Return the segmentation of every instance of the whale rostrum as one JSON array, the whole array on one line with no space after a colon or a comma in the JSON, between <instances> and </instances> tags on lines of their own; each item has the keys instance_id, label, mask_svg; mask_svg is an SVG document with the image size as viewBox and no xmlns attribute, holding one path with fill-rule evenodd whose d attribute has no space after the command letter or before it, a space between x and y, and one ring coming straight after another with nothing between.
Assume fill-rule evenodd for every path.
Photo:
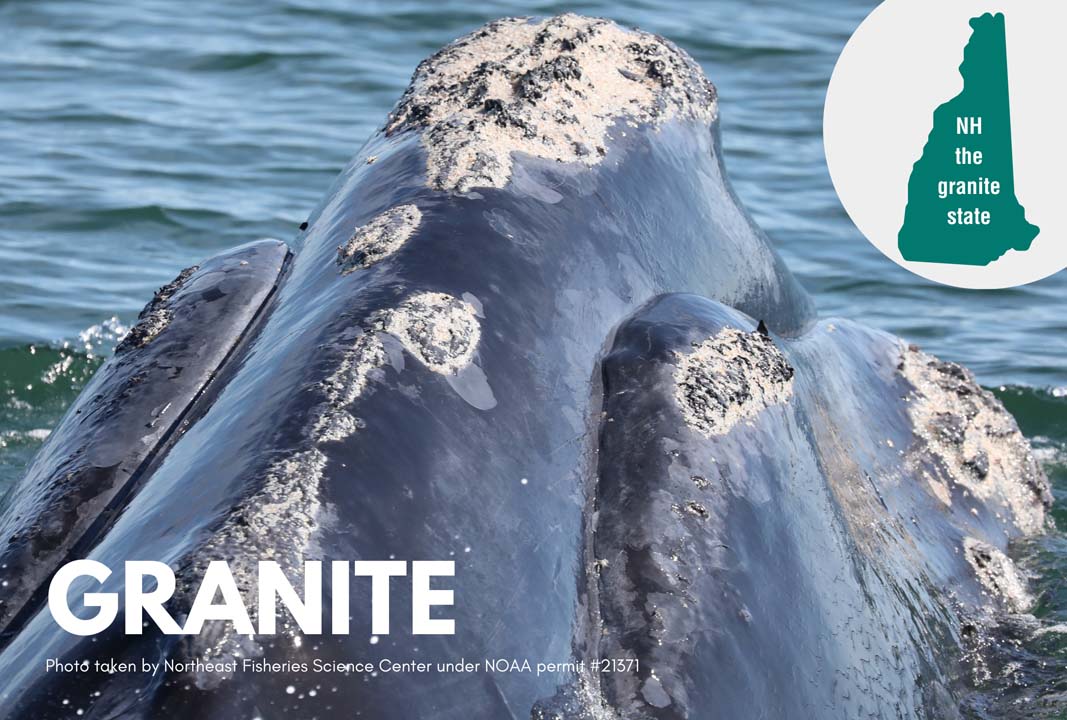
<instances>
[{"instance_id":1,"label":"whale rostrum","mask_svg":"<svg viewBox=\"0 0 1067 720\"><path fill-rule=\"evenodd\" d=\"M947 718L971 689L966 669L968 637L1032 603L1025 577L1008 555L1008 541L1044 530L1050 487L1013 419L966 369L848 320L817 318L812 301L732 193L721 158L716 92L692 58L665 39L604 20L568 15L491 22L424 61L387 121L340 175L291 251L278 241L259 242L207 260L163 289L45 443L0 517L0 718L287 717L629 719L808 717ZM84 592L122 593L127 560L164 562L176 576L168 613L186 619L211 561L225 561L254 622L262 561L271 561L301 589L308 561L452 561L454 635L415 635L399 620L386 636L371 633L372 584L348 582L349 632L308 635L283 613L275 634L238 634L224 622L207 622L199 634L125 633L120 621L90 638L61 631L46 606L49 582L60 566L87 558L113 570L104 581L72 584L71 611L88 613ZM377 662L483 665L480 672L376 672ZM409 581L391 585L390 606L398 619L420 606ZM160 672L108 672L110 662L163 662ZM79 672L42 672L47 662L102 661ZM339 588L323 573L323 614ZM523 672L521 661L552 664L546 672ZM368 671L315 672L357 663ZM238 668L206 673L203 663Z\"/></svg>"}]
</instances>

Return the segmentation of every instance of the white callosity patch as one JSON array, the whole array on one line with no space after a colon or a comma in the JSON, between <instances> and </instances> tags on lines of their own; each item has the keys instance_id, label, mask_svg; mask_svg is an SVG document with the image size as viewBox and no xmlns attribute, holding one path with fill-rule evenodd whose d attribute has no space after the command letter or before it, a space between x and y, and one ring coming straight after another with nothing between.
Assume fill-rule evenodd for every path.
<instances>
[{"instance_id":1,"label":"white callosity patch","mask_svg":"<svg viewBox=\"0 0 1067 720\"><path fill-rule=\"evenodd\" d=\"M169 326L172 319L172 313L169 306L172 297L183 287L186 282L200 267L193 266L183 270L172 282L158 289L153 298L138 316L138 320L116 347L115 352L119 354L137 348L144 347Z\"/></svg>"},{"instance_id":2,"label":"white callosity patch","mask_svg":"<svg viewBox=\"0 0 1067 720\"><path fill-rule=\"evenodd\" d=\"M794 371L770 338L759 332L750 333L727 327L714 336L694 346L692 352L678 355L678 365L675 371L675 396L687 424L708 437L725 434L739 422L751 420L768 406L785 403L792 397Z\"/></svg>"},{"instance_id":3,"label":"white callosity patch","mask_svg":"<svg viewBox=\"0 0 1067 720\"><path fill-rule=\"evenodd\" d=\"M985 590L995 597L1000 598L1011 612L1020 613L1032 607L1034 600L1028 591L1027 583L1013 561L997 548L976 539L968 537L964 539L965 556Z\"/></svg>"},{"instance_id":4,"label":"white callosity patch","mask_svg":"<svg viewBox=\"0 0 1067 720\"><path fill-rule=\"evenodd\" d=\"M258 553L238 553L237 558L244 557L267 560L281 560L277 555L281 552L293 552L295 562L307 545L314 527L313 521L319 506L318 492L312 491L305 479L320 477L326 465L326 457L319 449L312 448L273 463L266 472L263 484L253 503L247 503L239 509L230 539L232 548L234 543ZM270 543L262 542L268 538L272 539Z\"/></svg>"},{"instance_id":5,"label":"white callosity patch","mask_svg":"<svg viewBox=\"0 0 1067 720\"><path fill-rule=\"evenodd\" d=\"M560 688L555 697L536 703L530 714L531 720L609 720L619 720L619 716L603 696L599 674L587 670L578 673L576 679L569 685Z\"/></svg>"},{"instance_id":6,"label":"white callosity patch","mask_svg":"<svg viewBox=\"0 0 1067 720\"><path fill-rule=\"evenodd\" d=\"M337 249L337 263L345 274L361 268L368 268L397 251L411 236L420 225L422 214L413 203L394 207L378 215L364 225L357 228L351 238Z\"/></svg>"},{"instance_id":7,"label":"white callosity patch","mask_svg":"<svg viewBox=\"0 0 1067 720\"><path fill-rule=\"evenodd\" d=\"M418 66L410 86L391 115L385 131L420 130L427 155L428 184L434 188L464 192L476 187L503 187L511 177L512 151L554 161L597 164L605 154L607 131L618 120L655 125L676 117L710 123L717 115L716 92L692 58L665 39L641 31L624 29L609 20L567 14L543 20L512 18L495 21L450 44Z\"/></svg>"},{"instance_id":8,"label":"white callosity patch","mask_svg":"<svg viewBox=\"0 0 1067 720\"><path fill-rule=\"evenodd\" d=\"M915 433L939 462L946 477L929 480L940 498L951 501L946 491L957 485L993 507L997 502L1009 513L1019 529L1028 534L1042 531L1045 521L1045 505L1051 498L1048 481L1035 459L1029 443L1019 430L1013 418L993 395L979 386L970 372L957 364L940 361L912 346L902 348L899 370L915 390L908 397L907 409Z\"/></svg>"},{"instance_id":9,"label":"white callosity patch","mask_svg":"<svg viewBox=\"0 0 1067 720\"><path fill-rule=\"evenodd\" d=\"M398 338L406 350L432 371L442 374L454 375L470 363L480 340L480 328L475 309L470 303L443 293L425 292L408 298L396 309L386 312L380 322L381 329Z\"/></svg>"},{"instance_id":10,"label":"white callosity patch","mask_svg":"<svg viewBox=\"0 0 1067 720\"><path fill-rule=\"evenodd\" d=\"M324 380L321 386L326 399L312 420L310 435L316 442L333 442L343 440L358 429L361 422L348 412L348 408L365 390L369 381L371 372L385 364L386 356L381 342L373 332L364 332L357 338L351 352L347 353L336 371Z\"/></svg>"},{"instance_id":11,"label":"white callosity patch","mask_svg":"<svg viewBox=\"0 0 1067 720\"><path fill-rule=\"evenodd\" d=\"M302 528L287 543L299 556L311 537L302 531L314 526L313 519L319 507L317 499L280 504L272 499L284 496L290 498L311 497L306 488L317 487L325 466L325 456L318 447L322 443L339 441L356 431L362 422L349 413L349 408L365 391L373 371L386 363L386 355L380 341L374 332L363 332L356 339L351 349L346 352L336 370L319 384L324 399L311 414L306 433L313 447L276 461L267 469L264 483L259 492L237 509L233 516L237 529L218 533L214 542L237 542L249 548L270 548L275 543L280 525ZM242 516L246 511L266 517L269 522L261 525ZM279 507L290 508L285 512L278 512ZM241 538L249 542L240 543Z\"/></svg>"},{"instance_id":12,"label":"white callosity patch","mask_svg":"<svg viewBox=\"0 0 1067 720\"><path fill-rule=\"evenodd\" d=\"M319 509L318 490L327 458L319 446L324 443L342 440L357 430L361 422L349 413L349 408L365 391L372 372L386 363L386 356L380 341L373 332L364 332L357 337L351 349L345 353L337 369L318 386L324 399L311 414L306 432L311 447L273 462L266 470L264 480L258 492L237 508L227 524L212 540L212 544L227 547L232 556L275 559L275 548L286 548L291 555L287 566L299 567L309 543ZM224 556L201 553L209 557Z\"/></svg>"},{"instance_id":13,"label":"white callosity patch","mask_svg":"<svg viewBox=\"0 0 1067 720\"><path fill-rule=\"evenodd\" d=\"M328 459L320 445L342 440L357 430L362 422L350 414L349 407L365 392L372 372L386 363L385 351L375 333L365 332L357 337L350 350L345 353L337 369L319 385L324 399L311 414L307 427L308 446L270 464L257 491L237 507L223 526L197 555L201 558L231 558L230 569L239 588L246 597L255 597L259 560L278 561L291 577L301 578L304 561L308 558L323 510L320 491ZM201 657L227 659L258 652L258 646L233 634L232 629L216 625L207 629L194 642L194 654ZM198 677L197 684L215 686L222 676ZM296 633L285 620L282 624L282 632ZM257 610L253 606L249 611L253 622L257 622ZM199 563L198 576L206 570L206 560Z\"/></svg>"},{"instance_id":14,"label":"white callosity patch","mask_svg":"<svg viewBox=\"0 0 1067 720\"><path fill-rule=\"evenodd\" d=\"M305 555L316 530L321 506L319 486L328 459L320 449L312 447L275 462L268 467L258 491L235 509L223 526L198 553L196 577L202 577L210 560L225 558L237 586L245 599L257 596L258 561L275 560L294 578L301 578ZM229 623L207 623L200 634L190 639L192 646L190 655L207 660L230 660L261 653L259 645L250 638L239 637ZM228 676L224 673L197 673L195 679L199 687L216 687ZM249 617L256 623L258 611L254 603L248 606ZM282 632L294 632L285 619L280 628ZM194 588L186 587L185 592L190 599Z\"/></svg>"},{"instance_id":15,"label":"white callosity patch","mask_svg":"<svg viewBox=\"0 0 1067 720\"><path fill-rule=\"evenodd\" d=\"M292 578L301 578L304 560L308 559L323 508L319 491L328 461L322 445L345 439L363 426L363 421L351 414L350 407L365 393L375 373L389 361L380 334L392 334L417 359L436 374L455 374L471 362L481 336L474 306L444 293L422 292L374 315L346 352L334 372L318 385L323 399L309 416L306 432L308 446L270 464L256 493L240 504L198 556L202 558L232 557L231 570L240 590L251 598L255 595L259 560L276 560ZM227 630L217 627L206 631L195 642L195 653L202 657L235 657L259 650ZM198 678L198 683L215 683L209 678ZM206 561L198 568L201 575L206 567ZM256 609L249 609L255 623ZM283 623L283 632L293 630Z\"/></svg>"}]
</instances>

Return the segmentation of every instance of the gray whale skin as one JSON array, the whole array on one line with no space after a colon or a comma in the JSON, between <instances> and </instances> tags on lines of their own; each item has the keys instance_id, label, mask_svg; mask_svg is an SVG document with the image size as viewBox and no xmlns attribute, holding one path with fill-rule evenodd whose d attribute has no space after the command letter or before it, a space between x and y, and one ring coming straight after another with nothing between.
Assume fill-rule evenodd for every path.
<instances>
[{"instance_id":1,"label":"gray whale skin","mask_svg":"<svg viewBox=\"0 0 1067 720\"><path fill-rule=\"evenodd\" d=\"M951 718L970 689L964 651L970 637L1030 603L1024 578L1004 552L1011 539L1043 530L1049 487L1010 415L963 369L846 320L818 320L812 303L735 198L723 173L714 90L690 58L665 40L604 21L570 16L494 22L424 61L390 119L343 172L292 252L277 240L248 244L189 269L161 290L48 439L0 517L0 718L211 718ZM272 636L243 637L211 624L198 636L125 635L120 618L100 636L80 637L61 631L47 610L47 583L61 565L79 557L97 559L115 571L106 582L75 584L69 597L76 610L85 590L121 591L124 560L160 560L177 570L178 589L168 608L181 618L209 560L227 560L242 591L254 598L257 560L274 559L299 577L304 560L454 560L454 605L434 611L457 622L455 636L411 635L411 583L392 582L392 632L371 643L369 582L351 582L351 634L303 635L289 623ZM544 672L318 674L298 664L326 661L482 661L488 657L585 665ZM287 665L273 672L45 673L45 660L228 661L247 657ZM330 582L326 579L323 628L329 633Z\"/></svg>"}]
</instances>

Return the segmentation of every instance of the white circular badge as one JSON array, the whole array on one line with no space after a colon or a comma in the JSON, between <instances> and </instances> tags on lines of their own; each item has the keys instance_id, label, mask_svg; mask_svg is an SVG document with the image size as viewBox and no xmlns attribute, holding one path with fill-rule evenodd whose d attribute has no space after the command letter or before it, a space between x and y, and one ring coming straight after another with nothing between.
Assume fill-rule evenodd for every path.
<instances>
[{"instance_id":1,"label":"white circular badge","mask_svg":"<svg viewBox=\"0 0 1067 720\"><path fill-rule=\"evenodd\" d=\"M824 140L829 172L843 205L861 232L886 256L919 276L964 288L1005 288L1033 282L1067 267L1067 202L1062 198L1067 161L1066 103L1061 85L1061 54L1067 28L1067 4L1036 0L993 2L982 0L885 0L857 29L839 58L829 86L824 113Z\"/></svg>"}]
</instances>

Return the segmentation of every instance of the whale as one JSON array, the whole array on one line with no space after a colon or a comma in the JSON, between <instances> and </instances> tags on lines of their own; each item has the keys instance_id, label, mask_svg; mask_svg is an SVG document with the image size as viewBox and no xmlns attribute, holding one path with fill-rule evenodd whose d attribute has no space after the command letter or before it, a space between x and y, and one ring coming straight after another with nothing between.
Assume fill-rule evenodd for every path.
<instances>
[{"instance_id":1,"label":"whale","mask_svg":"<svg viewBox=\"0 0 1067 720\"><path fill-rule=\"evenodd\" d=\"M203 261L160 289L57 426L8 497L0 527L0 718L430 718L639 719L800 717L952 718L972 691L969 647L1034 602L1008 543L1046 529L1050 486L1012 417L967 369L848 319L824 318L731 189L722 155L717 91L691 57L667 39L603 19L569 15L495 20L426 58L384 123L348 164L292 244L260 240ZM256 596L261 560L301 578L308 562L396 560L454 562L454 576L432 580L452 590L452 604L433 611L454 621L455 634L414 634L412 583L392 583L390 633L373 633L371 584L324 582L324 598L348 597L350 632L309 634L284 616L273 635L240 634L224 620L210 621L195 635L167 635L151 622L132 634L119 621L91 637L62 630L48 608L50 581L70 562L89 559L112 569L108 577L72 583L67 600L74 615L91 615L93 594L123 592L127 561L165 562L176 578L169 614L186 617L210 563L225 560L242 597Z\"/></svg>"}]
</instances>

